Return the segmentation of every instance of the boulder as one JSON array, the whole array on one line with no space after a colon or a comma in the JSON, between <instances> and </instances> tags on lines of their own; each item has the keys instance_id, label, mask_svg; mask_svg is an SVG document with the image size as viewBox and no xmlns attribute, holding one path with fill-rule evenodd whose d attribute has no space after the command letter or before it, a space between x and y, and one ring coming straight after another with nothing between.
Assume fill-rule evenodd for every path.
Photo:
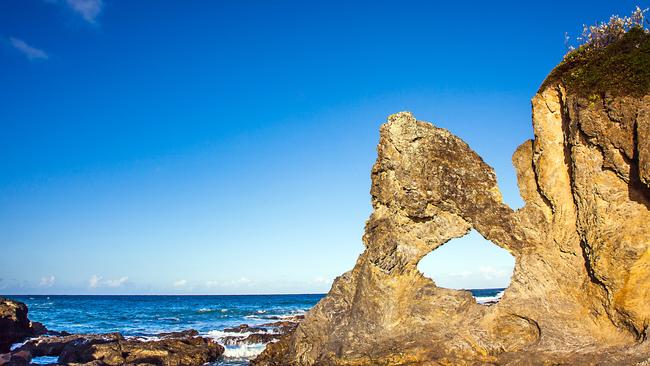
<instances>
[{"instance_id":1,"label":"boulder","mask_svg":"<svg viewBox=\"0 0 650 366\"><path fill-rule=\"evenodd\" d=\"M9 351L12 344L21 342L28 338L43 334L47 331L43 325L37 322L31 322L28 318L28 311L27 307L24 303L4 298L0 298L0 353Z\"/></svg>"},{"instance_id":2,"label":"boulder","mask_svg":"<svg viewBox=\"0 0 650 366\"><path fill-rule=\"evenodd\" d=\"M224 351L223 347L210 339L199 337L189 337L185 338L165 338L153 341L145 341L134 339L120 339L107 342L87 342L81 343L70 349L66 348L59 357L59 363L84 363L95 362L101 365L125 365L129 364L140 365L149 364L171 366L185 366L200 365L217 360Z\"/></svg>"}]
</instances>

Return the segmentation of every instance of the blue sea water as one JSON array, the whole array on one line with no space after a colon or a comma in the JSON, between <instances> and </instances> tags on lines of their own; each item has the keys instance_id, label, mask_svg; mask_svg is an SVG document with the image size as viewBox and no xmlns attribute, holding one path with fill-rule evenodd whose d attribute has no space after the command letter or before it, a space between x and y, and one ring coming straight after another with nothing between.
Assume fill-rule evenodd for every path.
<instances>
[{"instance_id":1,"label":"blue sea water","mask_svg":"<svg viewBox=\"0 0 650 366\"><path fill-rule=\"evenodd\" d=\"M162 332L166 332L193 329L199 331L201 335L218 340L228 335L223 329L243 324L257 325L274 321L282 317L303 314L316 304L324 295L320 294L309 294L305 295L239 295L225 296L221 295L197 296L65 296L61 295L39 296L7 296L11 298L23 302L28 306L30 319L44 324L48 329L73 333L98 333L119 332L126 336L152 337ZM224 356L215 366L245 365L249 359L260 353L264 345L249 345L245 346L227 346ZM479 302L497 299L504 289L470 290ZM45 363L56 361L56 359L41 358L34 361Z\"/></svg>"}]
</instances>

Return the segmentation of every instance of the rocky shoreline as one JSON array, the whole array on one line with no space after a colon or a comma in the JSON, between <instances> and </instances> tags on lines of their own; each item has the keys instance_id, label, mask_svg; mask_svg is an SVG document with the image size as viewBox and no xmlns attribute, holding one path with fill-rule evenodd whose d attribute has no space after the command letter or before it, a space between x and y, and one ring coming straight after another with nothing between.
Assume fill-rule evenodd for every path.
<instances>
[{"instance_id":1,"label":"rocky shoreline","mask_svg":"<svg viewBox=\"0 0 650 366\"><path fill-rule=\"evenodd\" d=\"M222 345L212 338L201 336L198 331L191 329L178 332L162 333L150 338L125 337L119 333L93 334L73 334L48 330L41 323L29 321L27 306L21 302L0 298L0 362L0 366L12 366L35 365L32 360L38 357L56 357L58 365L87 365L92 366L143 365L187 366L200 365L217 361L223 356L226 346L235 346L276 342L287 333L293 331L304 317L300 315L291 317L274 319L275 321L258 325L242 324L236 327L223 329L225 333L232 334L220 339Z\"/></svg>"}]
</instances>

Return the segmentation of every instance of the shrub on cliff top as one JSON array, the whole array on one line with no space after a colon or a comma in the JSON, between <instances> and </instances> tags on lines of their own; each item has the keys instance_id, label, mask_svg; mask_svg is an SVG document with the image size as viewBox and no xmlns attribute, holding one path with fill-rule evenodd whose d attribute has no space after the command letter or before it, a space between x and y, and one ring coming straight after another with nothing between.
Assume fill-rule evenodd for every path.
<instances>
[{"instance_id":1,"label":"shrub on cliff top","mask_svg":"<svg viewBox=\"0 0 650 366\"><path fill-rule=\"evenodd\" d=\"M540 90L553 83L562 82L568 90L575 94L586 96L603 94L607 92L616 95L630 95L639 96L647 94L650 90L650 33L645 26L644 19L646 10L641 10L638 6L630 17L624 17L612 16L608 22L589 27L583 26L583 35L577 39L583 43L575 50L572 46L561 63L554 69L541 86Z\"/></svg>"}]
</instances>

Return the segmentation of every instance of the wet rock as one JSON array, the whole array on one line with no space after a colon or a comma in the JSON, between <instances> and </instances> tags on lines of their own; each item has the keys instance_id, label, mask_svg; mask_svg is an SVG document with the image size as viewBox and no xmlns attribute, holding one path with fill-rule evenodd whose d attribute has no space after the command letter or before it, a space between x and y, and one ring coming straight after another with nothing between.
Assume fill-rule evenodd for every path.
<instances>
[{"instance_id":1,"label":"wet rock","mask_svg":"<svg viewBox=\"0 0 650 366\"><path fill-rule=\"evenodd\" d=\"M32 355L28 352L24 351L20 351L16 352L8 353L0 355L0 366L25 366L30 365L32 359Z\"/></svg>"},{"instance_id":2,"label":"wet rock","mask_svg":"<svg viewBox=\"0 0 650 366\"><path fill-rule=\"evenodd\" d=\"M12 344L22 342L27 338L37 336L46 332L45 328L42 324L35 322L31 322L28 318L28 311L27 307L24 303L0 297L0 353L9 351Z\"/></svg>"},{"instance_id":3,"label":"wet rock","mask_svg":"<svg viewBox=\"0 0 650 366\"><path fill-rule=\"evenodd\" d=\"M253 333L262 332L266 332L266 329L259 327L254 327L250 326L247 324L242 324L238 326L231 328L226 328L225 327L224 332L235 333L244 333L248 332Z\"/></svg>"},{"instance_id":4,"label":"wet rock","mask_svg":"<svg viewBox=\"0 0 650 366\"><path fill-rule=\"evenodd\" d=\"M176 332L172 332L162 333L158 334L158 337L165 338L182 338L195 337L199 335L199 332L193 329L189 329L191 330L187 330Z\"/></svg>"},{"instance_id":5,"label":"wet rock","mask_svg":"<svg viewBox=\"0 0 650 366\"><path fill-rule=\"evenodd\" d=\"M107 334L80 334L64 336L43 336L28 341L17 349L20 351L25 351L30 353L35 357L50 356L57 357L65 352L70 353L82 345L86 346L94 344L114 342L124 340L123 336L118 333L109 333Z\"/></svg>"},{"instance_id":6,"label":"wet rock","mask_svg":"<svg viewBox=\"0 0 650 366\"><path fill-rule=\"evenodd\" d=\"M181 365L202 365L206 363L216 361L224 351L223 347L210 339L199 337L184 337L178 338L165 338L153 341L146 341L134 339L118 339L106 342L84 342L70 348L65 348L59 357L59 363L81 363L98 362L102 365L126 365L130 364L139 365L149 364L170 366Z\"/></svg>"},{"instance_id":7,"label":"wet rock","mask_svg":"<svg viewBox=\"0 0 650 366\"><path fill-rule=\"evenodd\" d=\"M264 327L266 327L274 329L277 333L285 334L290 332L296 328L300 322L296 321L292 321L284 320L280 321L262 324L259 326Z\"/></svg>"},{"instance_id":8,"label":"wet rock","mask_svg":"<svg viewBox=\"0 0 650 366\"><path fill-rule=\"evenodd\" d=\"M266 344L277 340L281 338L284 334L276 333L254 333L245 337L233 336L229 336L222 338L222 342L226 345L233 346L245 345L256 344Z\"/></svg>"}]
</instances>

